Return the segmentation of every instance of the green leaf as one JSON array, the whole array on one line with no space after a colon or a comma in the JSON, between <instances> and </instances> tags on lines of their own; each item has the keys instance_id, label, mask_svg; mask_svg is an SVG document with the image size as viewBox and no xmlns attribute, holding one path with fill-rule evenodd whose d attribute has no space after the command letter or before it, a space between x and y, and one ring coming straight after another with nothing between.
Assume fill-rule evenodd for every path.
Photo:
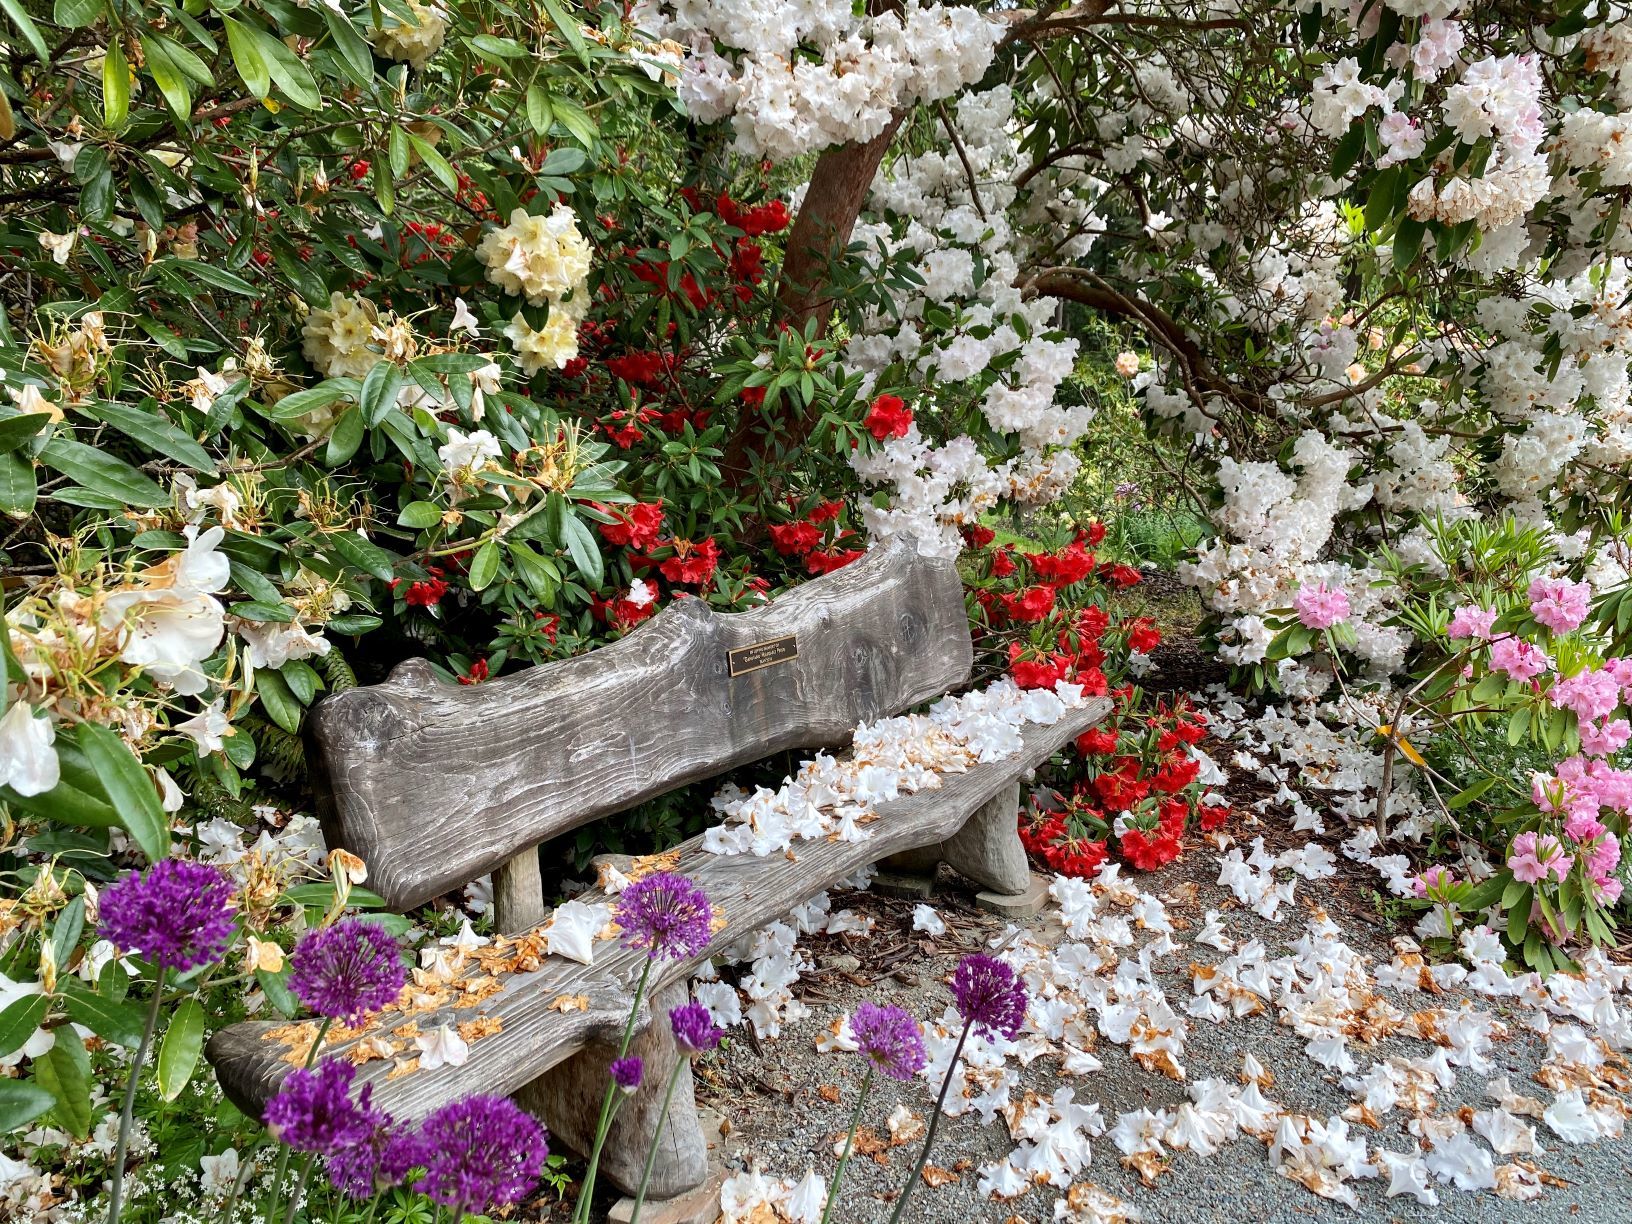
<instances>
[{"instance_id":1,"label":"green leaf","mask_svg":"<svg viewBox=\"0 0 1632 1224\"><path fill-rule=\"evenodd\" d=\"M429 142L410 132L408 138L414 149L425 164L442 184L450 191L457 191L458 185L457 175L449 163Z\"/></svg>"},{"instance_id":2,"label":"green leaf","mask_svg":"<svg viewBox=\"0 0 1632 1224\"><path fill-rule=\"evenodd\" d=\"M0 512L22 517L32 513L37 497L37 485L34 463L13 453L0 453Z\"/></svg>"},{"instance_id":3,"label":"green leaf","mask_svg":"<svg viewBox=\"0 0 1632 1224\"><path fill-rule=\"evenodd\" d=\"M51 944L53 962L60 967L68 965L84 929L85 909L84 896L74 898L59 914L52 929Z\"/></svg>"},{"instance_id":4,"label":"green leaf","mask_svg":"<svg viewBox=\"0 0 1632 1224\"><path fill-rule=\"evenodd\" d=\"M171 48L175 45L155 35L144 33L140 39L146 65L179 127L186 128L190 125L192 98L186 74L171 54Z\"/></svg>"},{"instance_id":5,"label":"green leaf","mask_svg":"<svg viewBox=\"0 0 1632 1224\"><path fill-rule=\"evenodd\" d=\"M51 422L50 413L29 413L0 419L0 454L15 451L34 438Z\"/></svg>"},{"instance_id":6,"label":"green leaf","mask_svg":"<svg viewBox=\"0 0 1632 1224\"><path fill-rule=\"evenodd\" d=\"M549 95L542 87L535 83L528 86L525 99L526 116L529 124L537 135L547 135L553 123L553 111Z\"/></svg>"},{"instance_id":7,"label":"green leaf","mask_svg":"<svg viewBox=\"0 0 1632 1224\"><path fill-rule=\"evenodd\" d=\"M414 501L403 507L397 520L399 525L415 529L424 529L435 525L441 521L443 512L438 506L426 501Z\"/></svg>"},{"instance_id":8,"label":"green leaf","mask_svg":"<svg viewBox=\"0 0 1632 1224\"><path fill-rule=\"evenodd\" d=\"M346 531L324 535L324 542L346 563L369 574L382 581L389 582L394 575L395 557L354 532Z\"/></svg>"},{"instance_id":9,"label":"green leaf","mask_svg":"<svg viewBox=\"0 0 1632 1224\"><path fill-rule=\"evenodd\" d=\"M236 68L248 91L257 98L265 99L270 92L271 82L267 66L247 26L229 17L223 17L228 39L229 48Z\"/></svg>"},{"instance_id":10,"label":"green leaf","mask_svg":"<svg viewBox=\"0 0 1632 1224\"><path fill-rule=\"evenodd\" d=\"M107 127L116 131L123 127L128 117L130 100L130 70L120 39L109 39L102 66L103 106L104 120Z\"/></svg>"},{"instance_id":11,"label":"green leaf","mask_svg":"<svg viewBox=\"0 0 1632 1224\"><path fill-rule=\"evenodd\" d=\"M587 585L592 588L598 588L603 580L604 572L602 556L593 536L585 526L570 509L562 515L562 536L568 552Z\"/></svg>"},{"instance_id":12,"label":"green leaf","mask_svg":"<svg viewBox=\"0 0 1632 1224\"><path fill-rule=\"evenodd\" d=\"M498 542L490 539L479 547L472 561L469 572L469 581L472 590L480 591L490 585L497 573L500 559Z\"/></svg>"},{"instance_id":13,"label":"green leaf","mask_svg":"<svg viewBox=\"0 0 1632 1224\"><path fill-rule=\"evenodd\" d=\"M1488 791L1499 780L1492 776L1477 781L1455 795L1447 801L1447 806L1453 810L1459 810L1466 807Z\"/></svg>"},{"instance_id":14,"label":"green leaf","mask_svg":"<svg viewBox=\"0 0 1632 1224\"><path fill-rule=\"evenodd\" d=\"M289 660L279 670L294 696L304 705L310 706L322 686L322 680L311 666L300 660Z\"/></svg>"},{"instance_id":15,"label":"green leaf","mask_svg":"<svg viewBox=\"0 0 1632 1224\"><path fill-rule=\"evenodd\" d=\"M94 414L136 440L196 471L214 474L217 470L214 461L198 442L158 414L157 409L148 412L134 406L110 401L100 401L91 408Z\"/></svg>"},{"instance_id":16,"label":"green leaf","mask_svg":"<svg viewBox=\"0 0 1632 1224\"><path fill-rule=\"evenodd\" d=\"M53 1112L60 1126L74 1136L83 1139L89 1135L92 1112L90 1093L92 1076L89 1056L81 1040L72 1028L64 1026L55 1030L55 1040L52 1050L33 1063L34 1080L53 1097Z\"/></svg>"},{"instance_id":17,"label":"green leaf","mask_svg":"<svg viewBox=\"0 0 1632 1224\"><path fill-rule=\"evenodd\" d=\"M1392 245L1392 264L1396 273L1402 273L1414 263L1420 251L1427 229L1426 224L1410 217L1405 217L1400 222L1396 230Z\"/></svg>"},{"instance_id":18,"label":"green leaf","mask_svg":"<svg viewBox=\"0 0 1632 1224\"><path fill-rule=\"evenodd\" d=\"M301 1005L287 986L287 978L289 967L286 962L284 970L276 974L261 970L256 971L255 976L265 995L277 1011L286 1018L293 1018L301 1013Z\"/></svg>"},{"instance_id":19,"label":"green leaf","mask_svg":"<svg viewBox=\"0 0 1632 1224\"><path fill-rule=\"evenodd\" d=\"M599 131L594 121L584 109L575 103L563 98L552 99L554 118L558 121L587 148L593 146Z\"/></svg>"},{"instance_id":20,"label":"green leaf","mask_svg":"<svg viewBox=\"0 0 1632 1224\"><path fill-rule=\"evenodd\" d=\"M229 22L229 45L240 75L255 96L265 98L268 92L268 78L297 106L303 109L317 109L321 104L321 96L309 69L285 43L260 27L246 22ZM253 53L240 55L240 46Z\"/></svg>"},{"instance_id":21,"label":"green leaf","mask_svg":"<svg viewBox=\"0 0 1632 1224\"><path fill-rule=\"evenodd\" d=\"M345 74L356 84L365 88L372 83L374 70L371 47L345 17L325 6L322 11L325 22L340 54L344 67L350 70Z\"/></svg>"},{"instance_id":22,"label":"green leaf","mask_svg":"<svg viewBox=\"0 0 1632 1224\"><path fill-rule=\"evenodd\" d=\"M275 404L265 406L262 410L264 414L278 420L287 421L298 420L312 413L328 407L342 398L354 397L358 394L360 385L356 379L328 379L313 387L292 393L282 398Z\"/></svg>"},{"instance_id":23,"label":"green leaf","mask_svg":"<svg viewBox=\"0 0 1632 1224\"><path fill-rule=\"evenodd\" d=\"M144 1006L133 1003L106 999L84 984L72 979L65 983L65 1008L70 1019L107 1041L134 1050L139 1044L145 1023Z\"/></svg>"},{"instance_id":24,"label":"green leaf","mask_svg":"<svg viewBox=\"0 0 1632 1224\"><path fill-rule=\"evenodd\" d=\"M186 1087L196 1069L202 1049L205 1025L204 1011L195 997L187 997L174 1009L159 1050L157 1061L157 1075L162 1097L166 1101L174 1101Z\"/></svg>"},{"instance_id":25,"label":"green leaf","mask_svg":"<svg viewBox=\"0 0 1632 1224\"><path fill-rule=\"evenodd\" d=\"M0 1133L12 1133L20 1130L51 1109L56 1099L50 1090L36 1083L10 1079L0 1079Z\"/></svg>"},{"instance_id":26,"label":"green leaf","mask_svg":"<svg viewBox=\"0 0 1632 1224\"><path fill-rule=\"evenodd\" d=\"M410 151L405 131L394 124L390 129L387 140L387 152L392 174L398 177L404 176L408 172Z\"/></svg>"},{"instance_id":27,"label":"green leaf","mask_svg":"<svg viewBox=\"0 0 1632 1224\"><path fill-rule=\"evenodd\" d=\"M169 509L174 501L160 486L129 464L102 450L62 437L55 437L47 445L39 456L45 464L88 488L119 499L124 505L146 509Z\"/></svg>"},{"instance_id":28,"label":"green leaf","mask_svg":"<svg viewBox=\"0 0 1632 1224\"><path fill-rule=\"evenodd\" d=\"M228 610L230 614L241 619L261 623L273 623L284 624L291 623L294 618L293 609L283 602L264 602L256 600L233 603Z\"/></svg>"},{"instance_id":29,"label":"green leaf","mask_svg":"<svg viewBox=\"0 0 1632 1224\"><path fill-rule=\"evenodd\" d=\"M293 695L283 677L275 671L262 670L255 673L254 686L268 715L282 728L292 734L298 734L304 712L302 707Z\"/></svg>"},{"instance_id":30,"label":"green leaf","mask_svg":"<svg viewBox=\"0 0 1632 1224\"><path fill-rule=\"evenodd\" d=\"M0 1058L7 1057L23 1047L39 1028L47 1013L51 1000L49 996L41 993L21 996L0 1012Z\"/></svg>"},{"instance_id":31,"label":"green leaf","mask_svg":"<svg viewBox=\"0 0 1632 1224\"><path fill-rule=\"evenodd\" d=\"M137 841L151 862L167 857L170 847L169 823L153 781L116 732L99 724L87 722L80 724L78 742L122 824Z\"/></svg>"},{"instance_id":32,"label":"green leaf","mask_svg":"<svg viewBox=\"0 0 1632 1224\"><path fill-rule=\"evenodd\" d=\"M586 69L590 66L589 56L587 46L578 22L562 11L556 0L542 0L543 5L552 22L568 43Z\"/></svg>"},{"instance_id":33,"label":"green leaf","mask_svg":"<svg viewBox=\"0 0 1632 1224\"><path fill-rule=\"evenodd\" d=\"M198 260L165 259L154 263L154 267L172 276L179 276L189 289L193 288L191 281L201 281L214 288L247 297L256 298L263 296L262 290L236 274L214 264Z\"/></svg>"},{"instance_id":34,"label":"green leaf","mask_svg":"<svg viewBox=\"0 0 1632 1224\"><path fill-rule=\"evenodd\" d=\"M105 0L55 0L53 7L53 23L71 29L85 28L94 23L102 14Z\"/></svg>"},{"instance_id":35,"label":"green leaf","mask_svg":"<svg viewBox=\"0 0 1632 1224\"><path fill-rule=\"evenodd\" d=\"M325 452L325 463L331 467L338 467L352 458L360 447L366 435L366 426L362 411L356 406L349 406L338 418L330 435Z\"/></svg>"},{"instance_id":36,"label":"green leaf","mask_svg":"<svg viewBox=\"0 0 1632 1224\"><path fill-rule=\"evenodd\" d=\"M0 0L0 6L23 36L42 65L50 65L49 50L36 24L17 0Z\"/></svg>"},{"instance_id":37,"label":"green leaf","mask_svg":"<svg viewBox=\"0 0 1632 1224\"><path fill-rule=\"evenodd\" d=\"M404 373L394 362L382 360L369 371L362 384L360 402L363 418L369 426L375 426L396 406L397 398L404 381Z\"/></svg>"}]
</instances>

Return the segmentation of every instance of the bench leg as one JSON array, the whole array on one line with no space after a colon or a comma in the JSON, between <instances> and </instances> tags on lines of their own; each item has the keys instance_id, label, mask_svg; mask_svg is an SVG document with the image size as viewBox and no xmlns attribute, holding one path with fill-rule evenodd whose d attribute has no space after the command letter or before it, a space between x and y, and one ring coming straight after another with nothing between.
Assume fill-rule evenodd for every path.
<instances>
[{"instance_id":1,"label":"bench leg","mask_svg":"<svg viewBox=\"0 0 1632 1224\"><path fill-rule=\"evenodd\" d=\"M1030 869L1018 829L1020 783L1016 779L972 814L962 829L941 845L941 858L961 875L997 894L1020 894L1031 886Z\"/></svg>"},{"instance_id":2,"label":"bench leg","mask_svg":"<svg viewBox=\"0 0 1632 1224\"><path fill-rule=\"evenodd\" d=\"M600 1176L625 1193L636 1193L660 1112L669 1076L677 1062L683 1062L663 1130L648 1193L649 1201L669 1199L701 1184L708 1175L707 1147L697 1115L690 1062L677 1051L668 1020L669 1010L688 1001L688 991L682 982L658 991L650 1000L652 1024L631 1042L630 1053L641 1057L644 1065L642 1086L621 1103L602 1151ZM608 1066L617 1055L616 1043L596 1043L548 1071L516 1096L520 1103L543 1117L553 1138L584 1154L591 1148L609 1073Z\"/></svg>"},{"instance_id":3,"label":"bench leg","mask_svg":"<svg viewBox=\"0 0 1632 1224\"><path fill-rule=\"evenodd\" d=\"M910 880L925 877L932 881L936 865L943 861L960 874L997 895L1023 894L1031 887L1030 867L1018 833L1019 781L1010 784L970 816L962 829L944 842L891 855L878 865L886 872L898 873ZM933 888L924 889L925 897Z\"/></svg>"}]
</instances>

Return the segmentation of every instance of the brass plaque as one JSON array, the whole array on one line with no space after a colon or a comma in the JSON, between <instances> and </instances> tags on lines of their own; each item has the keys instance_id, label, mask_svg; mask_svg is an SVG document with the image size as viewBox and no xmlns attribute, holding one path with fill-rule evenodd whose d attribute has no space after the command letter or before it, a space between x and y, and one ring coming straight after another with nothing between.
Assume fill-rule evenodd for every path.
<instances>
[{"instance_id":1,"label":"brass plaque","mask_svg":"<svg viewBox=\"0 0 1632 1224\"><path fill-rule=\"evenodd\" d=\"M729 676L735 677L795 659L797 655L797 644L795 634L728 650Z\"/></svg>"}]
</instances>

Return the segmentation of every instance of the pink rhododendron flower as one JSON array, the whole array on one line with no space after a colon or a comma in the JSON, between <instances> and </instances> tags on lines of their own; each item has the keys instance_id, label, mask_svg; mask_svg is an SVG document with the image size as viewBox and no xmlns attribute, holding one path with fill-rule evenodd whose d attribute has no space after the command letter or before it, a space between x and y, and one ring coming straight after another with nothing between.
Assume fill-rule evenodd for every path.
<instances>
[{"instance_id":1,"label":"pink rhododendron flower","mask_svg":"<svg viewBox=\"0 0 1632 1224\"><path fill-rule=\"evenodd\" d=\"M1351 608L1348 596L1342 588L1330 588L1323 582L1302 585L1294 597L1293 606L1301 623L1309 629L1324 630L1346 619L1350 614Z\"/></svg>"},{"instance_id":2,"label":"pink rhododendron flower","mask_svg":"<svg viewBox=\"0 0 1632 1224\"><path fill-rule=\"evenodd\" d=\"M1573 857L1565 853L1560 841L1551 835L1528 832L1516 836L1506 863L1516 879L1525 883L1537 883L1546 879L1550 874L1560 882L1566 877L1574 861Z\"/></svg>"},{"instance_id":3,"label":"pink rhododendron flower","mask_svg":"<svg viewBox=\"0 0 1632 1224\"><path fill-rule=\"evenodd\" d=\"M1632 703L1632 659L1612 658L1604 663L1602 670L1614 676L1621 687L1623 699Z\"/></svg>"},{"instance_id":4,"label":"pink rhododendron flower","mask_svg":"<svg viewBox=\"0 0 1632 1224\"><path fill-rule=\"evenodd\" d=\"M1555 633L1566 633L1578 627L1587 617L1593 592L1589 583L1572 583L1564 579L1537 578L1530 583L1528 590L1531 611L1535 618Z\"/></svg>"},{"instance_id":5,"label":"pink rhododendron flower","mask_svg":"<svg viewBox=\"0 0 1632 1224\"><path fill-rule=\"evenodd\" d=\"M1586 777L1578 759L1573 758L1559 764L1556 774L1537 773L1532 775L1532 800L1543 812L1558 814L1578 814L1595 818L1600 806L1590 780Z\"/></svg>"},{"instance_id":6,"label":"pink rhododendron flower","mask_svg":"<svg viewBox=\"0 0 1632 1224\"><path fill-rule=\"evenodd\" d=\"M1588 756L1599 757L1609 756L1623 748L1632 738L1632 722L1624 719L1607 720L1597 725L1585 722L1580 724L1579 731L1582 752Z\"/></svg>"},{"instance_id":7,"label":"pink rhododendron flower","mask_svg":"<svg viewBox=\"0 0 1632 1224\"><path fill-rule=\"evenodd\" d=\"M1566 836L1579 845L1588 846L1595 842L1607 832L1606 827L1593 815L1577 812L1569 814L1565 822L1564 829Z\"/></svg>"},{"instance_id":8,"label":"pink rhododendron flower","mask_svg":"<svg viewBox=\"0 0 1632 1224\"><path fill-rule=\"evenodd\" d=\"M1632 811L1632 771L1617 769L1601 759L1584 762L1580 785L1589 788L1601 806L1622 812Z\"/></svg>"},{"instance_id":9,"label":"pink rhododendron flower","mask_svg":"<svg viewBox=\"0 0 1632 1224\"><path fill-rule=\"evenodd\" d=\"M1601 906L1606 908L1615 905L1619 900L1623 890L1622 880L1612 876L1601 880L1594 879L1590 885L1594 900Z\"/></svg>"},{"instance_id":10,"label":"pink rhododendron flower","mask_svg":"<svg viewBox=\"0 0 1632 1224\"><path fill-rule=\"evenodd\" d=\"M1557 680L1548 694L1549 702L1556 707L1572 710L1583 724L1595 719L1607 717L1620 702L1620 687L1615 677L1606 671L1585 671L1577 675Z\"/></svg>"},{"instance_id":11,"label":"pink rhododendron flower","mask_svg":"<svg viewBox=\"0 0 1632 1224\"><path fill-rule=\"evenodd\" d=\"M1414 893L1418 898L1426 897L1430 889L1438 888L1454 882L1454 877L1445 866L1434 866L1416 876L1413 882Z\"/></svg>"},{"instance_id":12,"label":"pink rhododendron flower","mask_svg":"<svg viewBox=\"0 0 1632 1224\"><path fill-rule=\"evenodd\" d=\"M1492 628L1499 614L1494 608L1488 610L1474 604L1469 604L1455 609L1446 631L1447 637L1453 639L1476 638L1488 641L1493 635Z\"/></svg>"},{"instance_id":13,"label":"pink rhododendron flower","mask_svg":"<svg viewBox=\"0 0 1632 1224\"><path fill-rule=\"evenodd\" d=\"M1491 646L1489 665L1492 670L1506 673L1511 678L1519 681L1530 679L1546 670L1550 661L1545 653L1537 647L1510 635L1497 641Z\"/></svg>"}]
</instances>

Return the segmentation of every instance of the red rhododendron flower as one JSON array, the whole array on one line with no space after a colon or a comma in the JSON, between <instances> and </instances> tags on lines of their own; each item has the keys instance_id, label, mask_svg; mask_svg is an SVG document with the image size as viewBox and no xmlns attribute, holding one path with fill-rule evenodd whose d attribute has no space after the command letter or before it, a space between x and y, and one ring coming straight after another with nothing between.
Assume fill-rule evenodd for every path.
<instances>
[{"instance_id":1,"label":"red rhododendron flower","mask_svg":"<svg viewBox=\"0 0 1632 1224\"><path fill-rule=\"evenodd\" d=\"M428 608L437 606L448 590L448 583L438 578L412 582L404 596L404 601L407 606Z\"/></svg>"},{"instance_id":2,"label":"red rhododendron flower","mask_svg":"<svg viewBox=\"0 0 1632 1224\"><path fill-rule=\"evenodd\" d=\"M774 548L783 556L804 556L821 543L822 535L820 529L811 523L802 521L788 524L772 524L768 529Z\"/></svg>"},{"instance_id":3,"label":"red rhododendron flower","mask_svg":"<svg viewBox=\"0 0 1632 1224\"><path fill-rule=\"evenodd\" d=\"M1010 576L1016 572L1017 568L1008 549L1000 549L993 554L992 561L992 576L1000 578Z\"/></svg>"},{"instance_id":4,"label":"red rhododendron flower","mask_svg":"<svg viewBox=\"0 0 1632 1224\"><path fill-rule=\"evenodd\" d=\"M1095 727L1078 737L1076 742L1079 750L1086 754L1110 754L1116 751L1119 741L1119 733L1113 729Z\"/></svg>"},{"instance_id":5,"label":"red rhododendron flower","mask_svg":"<svg viewBox=\"0 0 1632 1224\"><path fill-rule=\"evenodd\" d=\"M1037 580L1057 586L1068 586L1081 581L1094 571L1095 558L1084 551L1080 542L1074 542L1069 546L1054 553L1029 553L1023 554Z\"/></svg>"},{"instance_id":6,"label":"red rhododendron flower","mask_svg":"<svg viewBox=\"0 0 1632 1224\"><path fill-rule=\"evenodd\" d=\"M863 424L876 440L883 441L889 438L904 438L913 424L913 415L900 398L886 393L879 395L872 403Z\"/></svg>"},{"instance_id":7,"label":"red rhododendron flower","mask_svg":"<svg viewBox=\"0 0 1632 1224\"><path fill-rule=\"evenodd\" d=\"M1160 632L1149 619L1140 617L1127 624L1127 641L1130 649L1143 654L1148 654L1158 646L1162 639Z\"/></svg>"},{"instance_id":8,"label":"red rhododendron flower","mask_svg":"<svg viewBox=\"0 0 1632 1224\"><path fill-rule=\"evenodd\" d=\"M995 538L995 531L984 526L976 524L962 528L962 533L967 543L973 548L983 548L992 543Z\"/></svg>"},{"instance_id":9,"label":"red rhododendron flower","mask_svg":"<svg viewBox=\"0 0 1632 1224\"><path fill-rule=\"evenodd\" d=\"M1226 805L1204 805L1199 806L1199 823L1202 831L1211 831L1220 827L1226 822L1230 814L1230 808Z\"/></svg>"},{"instance_id":10,"label":"red rhododendron flower","mask_svg":"<svg viewBox=\"0 0 1632 1224\"><path fill-rule=\"evenodd\" d=\"M478 659L472 663L469 669L465 674L458 677L459 683L463 685L471 685L487 680L490 674L489 665L486 659Z\"/></svg>"},{"instance_id":11,"label":"red rhododendron flower","mask_svg":"<svg viewBox=\"0 0 1632 1224\"><path fill-rule=\"evenodd\" d=\"M864 550L829 549L812 551L805 559L807 568L810 573L817 575L829 573L844 567L864 555Z\"/></svg>"},{"instance_id":12,"label":"red rhododendron flower","mask_svg":"<svg viewBox=\"0 0 1632 1224\"><path fill-rule=\"evenodd\" d=\"M671 542L676 554L660 564L660 571L669 581L702 586L712 579L719 559L718 545L711 536L697 543L678 538Z\"/></svg>"},{"instance_id":13,"label":"red rhododendron flower","mask_svg":"<svg viewBox=\"0 0 1632 1224\"><path fill-rule=\"evenodd\" d=\"M1098 570L1105 578L1118 588L1127 588L1142 582L1142 576L1139 570L1125 564L1102 564Z\"/></svg>"},{"instance_id":14,"label":"red rhododendron flower","mask_svg":"<svg viewBox=\"0 0 1632 1224\"><path fill-rule=\"evenodd\" d=\"M828 521L836 520L844 508L844 502L840 500L820 502L813 508L807 517L808 522L818 525Z\"/></svg>"},{"instance_id":15,"label":"red rhododendron flower","mask_svg":"<svg viewBox=\"0 0 1632 1224\"><path fill-rule=\"evenodd\" d=\"M1175 793L1194 782L1199 774L1199 762L1188 757L1175 762L1164 763L1151 777L1151 784L1155 789L1168 793Z\"/></svg>"},{"instance_id":16,"label":"red rhododendron flower","mask_svg":"<svg viewBox=\"0 0 1632 1224\"><path fill-rule=\"evenodd\" d=\"M1097 547L1104 539L1106 532L1105 524L1095 521L1087 529L1079 534L1078 538L1079 542L1085 542L1090 547Z\"/></svg>"},{"instance_id":17,"label":"red rhododendron flower","mask_svg":"<svg viewBox=\"0 0 1632 1224\"><path fill-rule=\"evenodd\" d=\"M1179 839L1160 832L1153 836L1143 831L1129 828L1122 836L1119 844L1123 856L1129 864L1139 870L1150 871L1176 859L1182 850L1182 843Z\"/></svg>"},{"instance_id":18,"label":"red rhododendron flower","mask_svg":"<svg viewBox=\"0 0 1632 1224\"><path fill-rule=\"evenodd\" d=\"M1051 688L1069 672L1070 660L1067 656L1057 654L1026 658L1027 649L1019 642L1010 643L1010 673L1018 686L1025 689L1042 688Z\"/></svg>"},{"instance_id":19,"label":"red rhododendron flower","mask_svg":"<svg viewBox=\"0 0 1632 1224\"><path fill-rule=\"evenodd\" d=\"M610 544L616 547L647 551L655 545L663 524L663 504L660 500L654 503L639 503L620 507L596 506L602 511L618 518L618 522L598 525L601 535Z\"/></svg>"},{"instance_id":20,"label":"red rhododendron flower","mask_svg":"<svg viewBox=\"0 0 1632 1224\"><path fill-rule=\"evenodd\" d=\"M1004 609L1010 618L1021 623L1038 623L1052 611L1055 603L1055 589L1046 585L1036 585L1016 595L1004 595L1003 600Z\"/></svg>"}]
</instances>

